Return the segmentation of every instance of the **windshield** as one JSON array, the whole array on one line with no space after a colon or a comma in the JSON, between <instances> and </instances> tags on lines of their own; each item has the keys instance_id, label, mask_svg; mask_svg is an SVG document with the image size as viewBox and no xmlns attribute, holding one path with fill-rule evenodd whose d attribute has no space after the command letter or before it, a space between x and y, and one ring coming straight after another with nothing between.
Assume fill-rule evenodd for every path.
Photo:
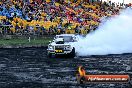
<instances>
[{"instance_id":1,"label":"windshield","mask_svg":"<svg viewBox=\"0 0 132 88\"><path fill-rule=\"evenodd\" d=\"M73 37L71 36L59 36L59 38L63 38L64 40L64 42L73 42Z\"/></svg>"}]
</instances>

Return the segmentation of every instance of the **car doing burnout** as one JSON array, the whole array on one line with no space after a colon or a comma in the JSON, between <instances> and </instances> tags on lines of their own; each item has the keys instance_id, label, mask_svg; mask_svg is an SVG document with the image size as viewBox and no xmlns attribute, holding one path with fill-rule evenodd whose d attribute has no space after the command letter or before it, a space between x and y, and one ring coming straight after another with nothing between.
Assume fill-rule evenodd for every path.
<instances>
[{"instance_id":1,"label":"car doing burnout","mask_svg":"<svg viewBox=\"0 0 132 88\"><path fill-rule=\"evenodd\" d=\"M73 42L77 42L77 38L76 35L72 34L59 34L61 35L57 35L55 36L53 41L51 43L51 40L49 45L48 46L48 50L47 48L48 54L47 52L48 56L48 57L52 57L52 55L56 56L57 55L67 55L71 57L75 57L75 47L73 47Z\"/></svg>"}]
</instances>

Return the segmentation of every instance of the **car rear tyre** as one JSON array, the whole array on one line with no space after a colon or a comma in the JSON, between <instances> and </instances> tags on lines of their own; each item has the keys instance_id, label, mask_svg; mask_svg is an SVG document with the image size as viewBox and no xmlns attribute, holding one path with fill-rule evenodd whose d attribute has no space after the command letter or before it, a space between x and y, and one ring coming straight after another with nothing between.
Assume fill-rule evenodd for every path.
<instances>
[{"instance_id":1,"label":"car rear tyre","mask_svg":"<svg viewBox=\"0 0 132 88\"><path fill-rule=\"evenodd\" d=\"M69 56L73 58L75 57L75 48L73 48L72 51Z\"/></svg>"}]
</instances>

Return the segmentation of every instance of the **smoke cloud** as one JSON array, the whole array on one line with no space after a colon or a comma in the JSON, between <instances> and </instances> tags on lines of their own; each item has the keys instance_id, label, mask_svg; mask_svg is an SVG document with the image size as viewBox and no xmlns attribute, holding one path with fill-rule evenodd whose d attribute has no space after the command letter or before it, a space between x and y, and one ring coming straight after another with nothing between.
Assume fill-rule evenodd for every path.
<instances>
[{"instance_id":1,"label":"smoke cloud","mask_svg":"<svg viewBox=\"0 0 132 88\"><path fill-rule=\"evenodd\" d=\"M74 44L76 50L79 56L96 55L101 55L114 54L131 53L132 53L132 9L129 8L122 11L121 12L118 16L115 16L108 19L103 23L100 24L99 28L95 31L90 33L85 37L79 37L79 41L78 42Z\"/></svg>"}]
</instances>

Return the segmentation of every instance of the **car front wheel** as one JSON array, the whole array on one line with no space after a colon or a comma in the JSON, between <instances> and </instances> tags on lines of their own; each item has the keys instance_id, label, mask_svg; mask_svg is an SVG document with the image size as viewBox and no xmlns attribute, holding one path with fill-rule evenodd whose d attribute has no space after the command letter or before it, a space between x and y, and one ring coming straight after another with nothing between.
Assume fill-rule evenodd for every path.
<instances>
[{"instance_id":1,"label":"car front wheel","mask_svg":"<svg viewBox=\"0 0 132 88\"><path fill-rule=\"evenodd\" d=\"M48 58L51 58L53 56L51 55L53 54L49 53L47 54Z\"/></svg>"}]
</instances>

